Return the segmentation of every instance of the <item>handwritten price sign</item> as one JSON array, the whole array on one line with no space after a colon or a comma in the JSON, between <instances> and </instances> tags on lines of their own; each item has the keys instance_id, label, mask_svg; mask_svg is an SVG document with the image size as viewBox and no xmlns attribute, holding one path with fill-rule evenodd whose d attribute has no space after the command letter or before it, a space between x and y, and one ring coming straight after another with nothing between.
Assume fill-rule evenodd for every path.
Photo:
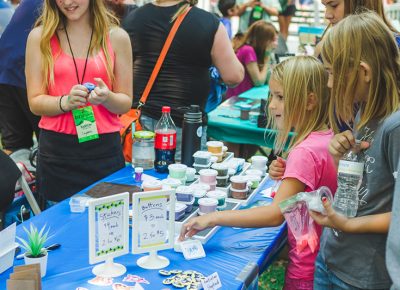
<instances>
[{"instance_id":1,"label":"handwritten price sign","mask_svg":"<svg viewBox=\"0 0 400 290\"><path fill-rule=\"evenodd\" d=\"M200 241L198 240L187 240L189 241L182 242L181 245L182 252L186 260L190 260L194 259L203 258L206 256L204 249Z\"/></svg>"},{"instance_id":2,"label":"handwritten price sign","mask_svg":"<svg viewBox=\"0 0 400 290\"><path fill-rule=\"evenodd\" d=\"M174 219L168 219L167 214L168 210L170 215L174 216L175 200L174 190L160 190L158 191L151 191L136 193L132 196L133 223L132 238L132 252L135 254L161 250L171 248L173 247L174 223Z\"/></svg>"},{"instance_id":3,"label":"handwritten price sign","mask_svg":"<svg viewBox=\"0 0 400 290\"><path fill-rule=\"evenodd\" d=\"M93 200L90 201L89 206L89 253L90 263L96 263L104 260L109 257L116 257L125 254L129 252L129 238L128 240L129 228L128 221L129 193L124 193L116 195Z\"/></svg>"},{"instance_id":4,"label":"handwritten price sign","mask_svg":"<svg viewBox=\"0 0 400 290\"><path fill-rule=\"evenodd\" d=\"M139 234L139 238L140 246L143 247L153 246L157 245L164 244L167 236L167 196L154 196L156 197L141 198L139 201L139 221L140 225Z\"/></svg>"}]
</instances>

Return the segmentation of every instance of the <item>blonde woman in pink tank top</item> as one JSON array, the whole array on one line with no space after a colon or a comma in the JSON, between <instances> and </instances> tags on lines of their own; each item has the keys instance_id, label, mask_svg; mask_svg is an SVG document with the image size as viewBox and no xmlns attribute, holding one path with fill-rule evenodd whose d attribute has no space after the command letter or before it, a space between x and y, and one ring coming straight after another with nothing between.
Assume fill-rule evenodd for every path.
<instances>
[{"instance_id":1,"label":"blonde woman in pink tank top","mask_svg":"<svg viewBox=\"0 0 400 290\"><path fill-rule=\"evenodd\" d=\"M39 125L41 132L39 147L37 175L39 194L48 200L57 202L69 197L96 181L116 171L124 166L119 134L120 126L118 115L127 112L132 106L132 57L129 37L126 32L118 27L118 20L108 12L101 0L45 0L42 14L28 37L26 55L26 74L29 106L32 112L42 117Z\"/></svg>"}]
</instances>

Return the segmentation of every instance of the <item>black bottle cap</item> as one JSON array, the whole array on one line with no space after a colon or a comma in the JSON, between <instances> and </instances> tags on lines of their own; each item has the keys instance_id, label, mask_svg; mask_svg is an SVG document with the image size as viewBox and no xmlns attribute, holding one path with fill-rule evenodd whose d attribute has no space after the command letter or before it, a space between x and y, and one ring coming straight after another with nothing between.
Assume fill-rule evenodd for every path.
<instances>
[{"instance_id":1,"label":"black bottle cap","mask_svg":"<svg viewBox=\"0 0 400 290\"><path fill-rule=\"evenodd\" d=\"M195 120L200 119L201 121L202 117L202 112L200 111L200 107L197 105L191 105L185 113L184 116L185 119Z\"/></svg>"}]
</instances>

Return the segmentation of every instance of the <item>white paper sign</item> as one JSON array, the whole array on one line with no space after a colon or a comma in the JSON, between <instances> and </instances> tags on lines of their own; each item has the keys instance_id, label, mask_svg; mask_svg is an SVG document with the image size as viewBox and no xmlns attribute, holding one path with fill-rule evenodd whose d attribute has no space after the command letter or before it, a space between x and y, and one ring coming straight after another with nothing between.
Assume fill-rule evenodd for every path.
<instances>
[{"instance_id":1,"label":"white paper sign","mask_svg":"<svg viewBox=\"0 0 400 290\"><path fill-rule=\"evenodd\" d=\"M205 290L211 290L218 289L222 287L222 284L220 280L219 276L217 272L214 272L214 273L207 277L206 278L206 279L202 281L202 285L204 289Z\"/></svg>"},{"instance_id":2,"label":"white paper sign","mask_svg":"<svg viewBox=\"0 0 400 290\"><path fill-rule=\"evenodd\" d=\"M132 198L133 202L132 239L132 253L141 253L148 252L152 250L156 251L173 247L174 225L174 219L167 219L167 209L169 212L170 216L174 217L175 199L175 195L173 190L159 190L157 191L151 191L136 193L134 193Z\"/></svg>"},{"instance_id":3,"label":"white paper sign","mask_svg":"<svg viewBox=\"0 0 400 290\"><path fill-rule=\"evenodd\" d=\"M181 241L181 246L182 252L186 260L190 260L194 259L203 258L206 256L204 249L201 242L198 240L190 240L182 242Z\"/></svg>"},{"instance_id":4,"label":"white paper sign","mask_svg":"<svg viewBox=\"0 0 400 290\"><path fill-rule=\"evenodd\" d=\"M139 234L139 241L141 247L146 247L158 245L165 243L167 236L167 196L153 196L155 197L141 198L139 202L139 208L138 210L140 227Z\"/></svg>"},{"instance_id":5,"label":"white paper sign","mask_svg":"<svg viewBox=\"0 0 400 290\"><path fill-rule=\"evenodd\" d=\"M89 255L91 264L103 261L107 258L120 256L129 252L129 241L128 237L129 233L129 217L128 213L129 205L129 192L92 200L89 203Z\"/></svg>"}]
</instances>

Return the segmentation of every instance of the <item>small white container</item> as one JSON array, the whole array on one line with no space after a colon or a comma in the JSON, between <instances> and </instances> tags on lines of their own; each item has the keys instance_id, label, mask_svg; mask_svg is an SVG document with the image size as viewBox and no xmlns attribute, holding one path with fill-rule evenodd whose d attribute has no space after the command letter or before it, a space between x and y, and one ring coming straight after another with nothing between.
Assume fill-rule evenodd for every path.
<instances>
[{"instance_id":1,"label":"small white container","mask_svg":"<svg viewBox=\"0 0 400 290\"><path fill-rule=\"evenodd\" d=\"M255 175L246 175L246 176L248 180L250 184L251 182L251 189L254 189L258 187L261 180L261 176Z\"/></svg>"},{"instance_id":2,"label":"small white container","mask_svg":"<svg viewBox=\"0 0 400 290\"><path fill-rule=\"evenodd\" d=\"M214 154L222 154L222 147L224 146L223 142L217 141L208 141L206 144L209 152L213 153Z\"/></svg>"},{"instance_id":3,"label":"small white container","mask_svg":"<svg viewBox=\"0 0 400 290\"><path fill-rule=\"evenodd\" d=\"M199 204L199 208L200 212L204 214L209 213L216 211L218 203L218 200L217 200L213 198L202 198L198 201Z\"/></svg>"},{"instance_id":4,"label":"small white container","mask_svg":"<svg viewBox=\"0 0 400 290\"><path fill-rule=\"evenodd\" d=\"M188 169L187 167L186 174L186 181L188 182L192 182L195 178L196 169L194 168L189 167Z\"/></svg>"},{"instance_id":5,"label":"small white container","mask_svg":"<svg viewBox=\"0 0 400 290\"><path fill-rule=\"evenodd\" d=\"M175 203L175 221L177 221L181 219L184 215L187 207L184 203L176 202ZM169 211L168 209L167 211L167 215L169 218ZM167 208L169 209L169 207Z\"/></svg>"},{"instance_id":6,"label":"small white container","mask_svg":"<svg viewBox=\"0 0 400 290\"><path fill-rule=\"evenodd\" d=\"M248 181L246 177L244 176L232 176L230 179L231 183L231 187L238 190L243 190L247 188L247 183Z\"/></svg>"},{"instance_id":7,"label":"small white container","mask_svg":"<svg viewBox=\"0 0 400 290\"><path fill-rule=\"evenodd\" d=\"M218 202L218 206L221 207L225 205L225 200L227 197L227 193L223 191L219 190L214 190L216 191L210 191L207 193L207 197L210 198L216 199Z\"/></svg>"},{"instance_id":8,"label":"small white container","mask_svg":"<svg viewBox=\"0 0 400 290\"><path fill-rule=\"evenodd\" d=\"M162 179L162 184L167 185L169 185L172 189L176 189L177 187L181 185L181 181L179 179L171 178L167 178L163 180Z\"/></svg>"},{"instance_id":9,"label":"small white container","mask_svg":"<svg viewBox=\"0 0 400 290\"><path fill-rule=\"evenodd\" d=\"M255 169L249 169L245 171L245 174L248 175L252 175L261 176L259 177L263 176L263 172L261 170Z\"/></svg>"},{"instance_id":10,"label":"small white container","mask_svg":"<svg viewBox=\"0 0 400 290\"><path fill-rule=\"evenodd\" d=\"M161 181L157 180L146 180L142 183L142 187L143 191L150 191L161 190L162 188L163 183Z\"/></svg>"},{"instance_id":11,"label":"small white container","mask_svg":"<svg viewBox=\"0 0 400 290\"><path fill-rule=\"evenodd\" d=\"M173 178L181 179L187 176L186 175L187 166L183 164L170 164L168 167L169 172L169 176Z\"/></svg>"},{"instance_id":12,"label":"small white container","mask_svg":"<svg viewBox=\"0 0 400 290\"><path fill-rule=\"evenodd\" d=\"M210 161L208 164L202 165L204 164L193 163L193 166L197 172L198 174L201 170L205 169L209 169L212 163Z\"/></svg>"},{"instance_id":13,"label":"small white container","mask_svg":"<svg viewBox=\"0 0 400 290\"><path fill-rule=\"evenodd\" d=\"M86 203L88 199L87 197L79 196L72 196L69 202L70 207L70 211L73 213L81 213L85 211L85 209Z\"/></svg>"},{"instance_id":14,"label":"small white container","mask_svg":"<svg viewBox=\"0 0 400 290\"><path fill-rule=\"evenodd\" d=\"M188 202L192 200L193 196L193 190L191 187L187 186L178 186L176 189L176 199L181 202Z\"/></svg>"},{"instance_id":15,"label":"small white container","mask_svg":"<svg viewBox=\"0 0 400 290\"><path fill-rule=\"evenodd\" d=\"M194 159L194 163L198 164L199 165L208 165L206 164L210 163L211 153L207 151L198 151L193 154Z\"/></svg>"}]
</instances>

